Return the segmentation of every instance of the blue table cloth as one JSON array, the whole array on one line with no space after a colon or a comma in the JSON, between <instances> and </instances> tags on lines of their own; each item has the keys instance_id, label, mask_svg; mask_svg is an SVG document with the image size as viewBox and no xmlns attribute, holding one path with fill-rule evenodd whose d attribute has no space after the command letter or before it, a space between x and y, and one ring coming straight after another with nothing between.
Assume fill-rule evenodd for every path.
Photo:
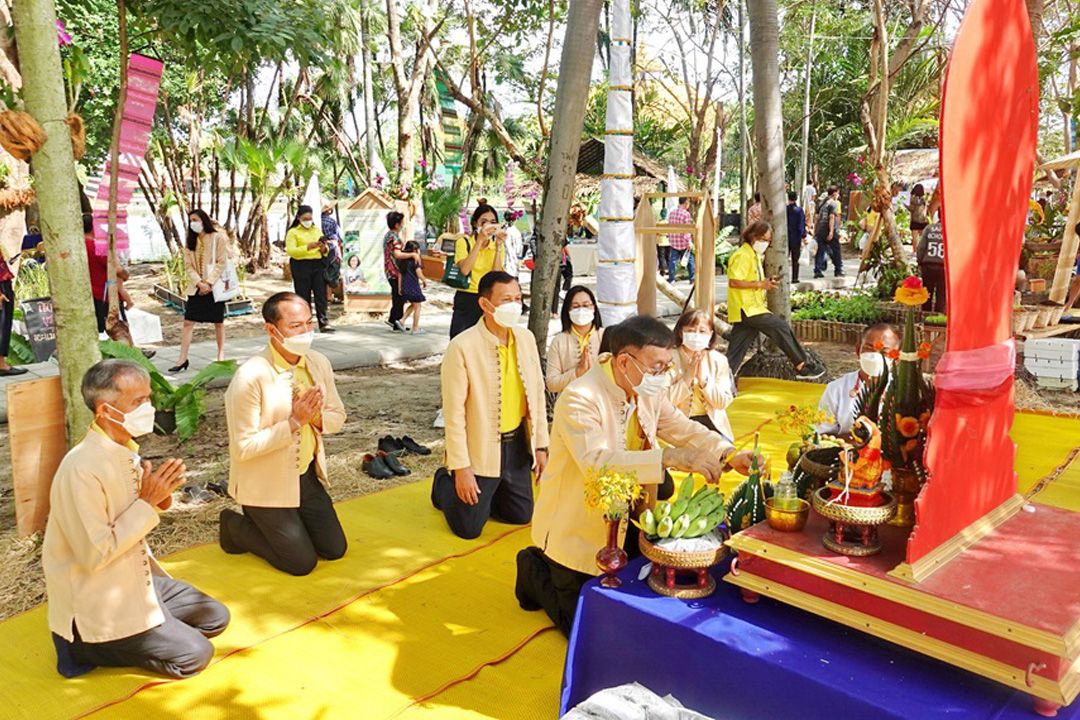
<instances>
[{"instance_id":1,"label":"blue table cloth","mask_svg":"<svg viewBox=\"0 0 1080 720\"><path fill-rule=\"evenodd\" d=\"M737 588L720 581L728 562L714 569L719 588L710 599L687 601L657 596L638 576L646 560L638 559L621 574L622 588L610 591L593 580L583 588L567 653L560 715L601 689L638 681L660 695L673 694L683 705L721 720L940 720L1033 720L1031 696L765 597L757 605L744 603ZM1058 713L1059 720L1080 720L1079 700Z\"/></svg>"}]
</instances>

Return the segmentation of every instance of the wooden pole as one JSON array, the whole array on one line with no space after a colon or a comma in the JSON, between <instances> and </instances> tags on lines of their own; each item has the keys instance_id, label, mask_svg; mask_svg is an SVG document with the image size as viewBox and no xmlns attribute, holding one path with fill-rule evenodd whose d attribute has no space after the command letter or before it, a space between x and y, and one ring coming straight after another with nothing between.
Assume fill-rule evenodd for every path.
<instances>
[{"instance_id":1,"label":"wooden pole","mask_svg":"<svg viewBox=\"0 0 1080 720\"><path fill-rule=\"evenodd\" d=\"M1077 251L1080 244L1080 239L1075 230L1077 224L1080 219L1080 180L1074 172L1074 187L1069 207L1068 218L1062 240L1062 245L1049 296L1050 301L1059 304L1066 301L1071 282L1072 273L1075 267Z\"/></svg>"},{"instance_id":2,"label":"wooden pole","mask_svg":"<svg viewBox=\"0 0 1080 720\"><path fill-rule=\"evenodd\" d=\"M697 213L695 247L697 266L695 300L695 307L711 313L715 307L715 249L716 225L709 194L705 193Z\"/></svg>"},{"instance_id":3,"label":"wooden pole","mask_svg":"<svg viewBox=\"0 0 1080 720\"><path fill-rule=\"evenodd\" d=\"M656 220L651 203L652 195L646 193L640 200L635 218L635 227L638 231L637 235L638 249L636 266L637 268L638 288L637 309L639 314L655 316L657 311L657 280L658 268L655 235L645 232L640 232L642 228L656 226Z\"/></svg>"}]
</instances>

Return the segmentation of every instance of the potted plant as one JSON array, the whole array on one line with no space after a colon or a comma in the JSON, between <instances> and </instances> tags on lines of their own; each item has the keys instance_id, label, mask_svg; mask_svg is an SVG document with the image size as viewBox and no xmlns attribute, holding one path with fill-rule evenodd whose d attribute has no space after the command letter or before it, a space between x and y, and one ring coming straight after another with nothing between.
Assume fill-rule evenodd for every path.
<instances>
[{"instance_id":1,"label":"potted plant","mask_svg":"<svg viewBox=\"0 0 1080 720\"><path fill-rule=\"evenodd\" d=\"M621 524L628 516L633 503L643 496L642 489L634 473L625 473L614 471L605 465L599 468L591 468L585 481L585 500L587 508L601 512L608 529L607 545L596 554L597 566L606 574L601 583L604 587L617 588L622 584L616 574L625 567L628 560L626 552L619 546L618 535Z\"/></svg>"},{"instance_id":2,"label":"potted plant","mask_svg":"<svg viewBox=\"0 0 1080 720\"><path fill-rule=\"evenodd\" d=\"M182 441L189 439L197 430L205 411L204 399L206 385L216 379L231 378L237 368L236 360L212 362L191 380L177 387L172 385L138 349L110 340L100 342L103 357L130 360L142 366L151 377L151 401L156 410L155 433L165 435L175 432Z\"/></svg>"}]
</instances>

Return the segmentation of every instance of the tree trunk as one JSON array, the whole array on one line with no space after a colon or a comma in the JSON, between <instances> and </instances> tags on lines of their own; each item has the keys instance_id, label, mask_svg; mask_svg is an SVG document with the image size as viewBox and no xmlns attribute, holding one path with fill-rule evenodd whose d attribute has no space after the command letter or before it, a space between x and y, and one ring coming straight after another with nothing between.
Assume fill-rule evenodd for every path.
<instances>
[{"instance_id":1,"label":"tree trunk","mask_svg":"<svg viewBox=\"0 0 1080 720\"><path fill-rule=\"evenodd\" d=\"M811 85L813 58L813 46L815 38L816 20L816 4L812 9L810 28L810 34L806 60L802 128L802 143L798 185L793 189L801 195L807 183L809 154L810 117L810 107Z\"/></svg>"},{"instance_id":2,"label":"tree trunk","mask_svg":"<svg viewBox=\"0 0 1080 720\"><path fill-rule=\"evenodd\" d=\"M745 29L744 10L745 0L739 0L738 15L738 41L737 45L739 55L738 70L739 74L738 83L738 96L740 123L740 139L739 188L740 196L738 205L740 216L740 225L745 229L746 223L748 188L747 176L748 136L745 85Z\"/></svg>"},{"instance_id":3,"label":"tree trunk","mask_svg":"<svg viewBox=\"0 0 1080 720\"><path fill-rule=\"evenodd\" d=\"M536 266L532 278L529 326L535 337L542 358L546 358L547 338L551 305L559 272L559 261L566 234L569 211L574 195L574 184L599 23L603 0L569 0L567 27L561 54L549 153L543 186L543 205L536 251Z\"/></svg>"},{"instance_id":4,"label":"tree trunk","mask_svg":"<svg viewBox=\"0 0 1080 720\"><path fill-rule=\"evenodd\" d=\"M773 314L787 318L790 314L790 270L787 237L784 160L783 118L779 80L779 28L776 0L752 0L748 3L754 108L754 131L757 147L757 171L762 201L762 218L772 225L773 238L765 260L767 276L780 278L778 286L768 292L768 305Z\"/></svg>"},{"instance_id":5,"label":"tree trunk","mask_svg":"<svg viewBox=\"0 0 1080 720\"><path fill-rule=\"evenodd\" d=\"M55 0L14 0L12 15L24 83L23 94L26 109L48 134L44 147L32 157L34 185L49 192L39 192L40 225L47 255L55 260L46 264L51 288L56 327L57 349L65 407L67 439L70 446L82 439L93 417L81 398L81 382L86 371L100 359L93 304L87 301L91 296L88 266L81 227L81 211L69 130L66 124L67 107L56 30Z\"/></svg>"},{"instance_id":6,"label":"tree trunk","mask_svg":"<svg viewBox=\"0 0 1080 720\"><path fill-rule=\"evenodd\" d=\"M374 86L372 72L372 60L368 32L368 5L364 2L361 26L362 38L363 89L367 164L369 171L368 184L373 186L373 173L377 164L376 160L378 153L374 95Z\"/></svg>"}]
</instances>

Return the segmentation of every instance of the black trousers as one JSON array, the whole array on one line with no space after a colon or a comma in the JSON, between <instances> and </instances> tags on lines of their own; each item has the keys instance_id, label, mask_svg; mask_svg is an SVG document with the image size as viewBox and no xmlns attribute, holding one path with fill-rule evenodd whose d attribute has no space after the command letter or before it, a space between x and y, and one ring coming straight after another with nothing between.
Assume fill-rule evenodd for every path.
<instances>
[{"instance_id":1,"label":"black trousers","mask_svg":"<svg viewBox=\"0 0 1080 720\"><path fill-rule=\"evenodd\" d=\"M789 252L792 271L792 282L799 282L799 260L801 259L802 249L801 243L798 245L789 245Z\"/></svg>"},{"instance_id":2,"label":"black trousers","mask_svg":"<svg viewBox=\"0 0 1080 720\"><path fill-rule=\"evenodd\" d=\"M462 332L474 326L484 316L479 304L479 295L462 290L458 290L454 296L453 310L450 329L450 340Z\"/></svg>"},{"instance_id":3,"label":"black trousers","mask_svg":"<svg viewBox=\"0 0 1080 720\"><path fill-rule=\"evenodd\" d=\"M490 518L511 525L522 525L531 522L533 507L531 472L533 462L524 423L519 428L502 441L501 473L499 477L476 477L480 492L477 505L467 505L457 495L452 473L438 473L435 478L432 496L436 507L442 510L453 533L465 539L476 539Z\"/></svg>"},{"instance_id":4,"label":"black trousers","mask_svg":"<svg viewBox=\"0 0 1080 720\"><path fill-rule=\"evenodd\" d=\"M657 254L658 270L660 275L664 275L666 273L669 266L671 249L670 246L661 246L657 245Z\"/></svg>"},{"instance_id":5,"label":"black trousers","mask_svg":"<svg viewBox=\"0 0 1080 720\"><path fill-rule=\"evenodd\" d=\"M946 309L946 277L944 265L936 265L924 264L919 267L924 286L930 293L930 297L921 309L928 312L944 313Z\"/></svg>"},{"instance_id":6,"label":"black trousers","mask_svg":"<svg viewBox=\"0 0 1080 720\"><path fill-rule=\"evenodd\" d=\"M552 621L564 635L569 636L575 616L578 598L581 588L592 576L565 567L548 558L538 547L527 547L519 552L516 559L517 571L515 590L520 605L527 610L543 609Z\"/></svg>"},{"instance_id":7,"label":"black trousers","mask_svg":"<svg viewBox=\"0 0 1080 720\"><path fill-rule=\"evenodd\" d=\"M14 299L13 284L11 280L0 282L0 292L6 299L0 305L0 357L6 357L10 351L10 343L13 325L14 309Z\"/></svg>"},{"instance_id":8,"label":"black trousers","mask_svg":"<svg viewBox=\"0 0 1080 720\"><path fill-rule=\"evenodd\" d=\"M842 254L839 239L835 237L830 241L823 239L816 240L818 245L815 257L815 274L820 275L824 273L828 266L828 262L830 257L834 266L834 274L841 277L843 273Z\"/></svg>"},{"instance_id":9,"label":"black trousers","mask_svg":"<svg viewBox=\"0 0 1080 720\"><path fill-rule=\"evenodd\" d=\"M391 324L398 322L403 318L405 303L400 292L398 278L393 278L387 276L387 281L391 289L392 306L388 320Z\"/></svg>"},{"instance_id":10,"label":"black trousers","mask_svg":"<svg viewBox=\"0 0 1080 720\"><path fill-rule=\"evenodd\" d=\"M324 259L297 260L290 258L290 266L293 278L295 292L310 305L313 292L317 320L321 328L329 324L327 311L328 305L326 290L325 263Z\"/></svg>"},{"instance_id":11,"label":"black trousers","mask_svg":"<svg viewBox=\"0 0 1080 720\"><path fill-rule=\"evenodd\" d=\"M214 650L208 639L224 631L230 620L229 611L224 605L184 582L164 576L154 575L154 586L165 620L161 625L130 637L101 643L88 643L81 640L76 630L75 642L71 646L72 659L87 665L117 667L139 667L172 678L186 678L196 675L207 666L212 658Z\"/></svg>"},{"instance_id":12,"label":"black trousers","mask_svg":"<svg viewBox=\"0 0 1080 720\"><path fill-rule=\"evenodd\" d=\"M741 321L734 324L729 339L727 358L733 374L738 374L746 354L759 334L763 334L775 343L794 365L798 366L806 361L806 355L790 326L784 319L770 313L766 313L749 317L743 313Z\"/></svg>"},{"instance_id":13,"label":"black trousers","mask_svg":"<svg viewBox=\"0 0 1080 720\"><path fill-rule=\"evenodd\" d=\"M562 262L560 266L560 277L562 281L562 293L565 295L573 285L573 265L568 255ZM559 282L557 279L552 298L552 314L559 314L560 310L560 299Z\"/></svg>"},{"instance_id":14,"label":"black trousers","mask_svg":"<svg viewBox=\"0 0 1080 720\"><path fill-rule=\"evenodd\" d=\"M95 311L97 322L98 334L105 332L108 314L109 304L107 300L105 301L94 299ZM119 302L119 311L120 319L125 322L127 321L126 315L126 311L122 302Z\"/></svg>"},{"instance_id":15,"label":"black trousers","mask_svg":"<svg viewBox=\"0 0 1080 720\"><path fill-rule=\"evenodd\" d=\"M347 550L347 541L330 497L316 475L314 462L300 479L300 505L296 508L274 508L243 506L243 515L232 513L223 516L221 532L237 547L261 557L279 570L297 576L307 575L314 569L319 558L334 560L341 558Z\"/></svg>"}]
</instances>

